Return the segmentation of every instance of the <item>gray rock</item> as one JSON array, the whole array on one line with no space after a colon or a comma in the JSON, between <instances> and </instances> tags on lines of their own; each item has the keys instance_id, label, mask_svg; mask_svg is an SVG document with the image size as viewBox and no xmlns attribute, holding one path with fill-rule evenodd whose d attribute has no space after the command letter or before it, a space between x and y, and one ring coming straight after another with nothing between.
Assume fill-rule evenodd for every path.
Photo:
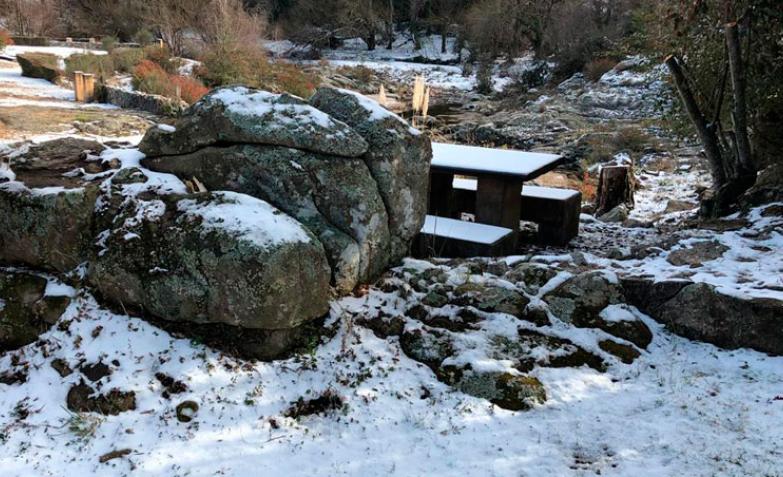
<instances>
[{"instance_id":1,"label":"gray rock","mask_svg":"<svg viewBox=\"0 0 783 477\"><path fill-rule=\"evenodd\" d=\"M714 260L721 257L728 249L728 247L714 240L712 241L703 241L692 244L689 247L677 249L670 252L666 259L671 264L677 266L683 266L687 265L693 268L701 266L703 262Z\"/></svg>"},{"instance_id":2,"label":"gray rock","mask_svg":"<svg viewBox=\"0 0 783 477\"><path fill-rule=\"evenodd\" d=\"M597 321L599 313L609 305L621 303L623 298L621 287L602 272L594 271L579 274L570 278L552 291L546 294L543 298L548 304L551 311L563 321L573 323L579 326L586 326Z\"/></svg>"},{"instance_id":3,"label":"gray rock","mask_svg":"<svg viewBox=\"0 0 783 477\"><path fill-rule=\"evenodd\" d=\"M772 202L783 201L783 164L779 163L768 166L758 173L755 184L739 198L740 202L744 207L748 208Z\"/></svg>"},{"instance_id":4,"label":"gray rock","mask_svg":"<svg viewBox=\"0 0 783 477\"><path fill-rule=\"evenodd\" d=\"M228 192L182 196L169 195L146 199L123 199L119 190L116 197L103 198L107 208L101 210L99 223L111 225L98 237L100 249L89 265L88 280L105 298L129 308L138 308L165 320L196 323L223 324L244 328L271 330L292 329L326 313L330 296L328 264L321 244L296 221L263 201L242 195Z\"/></svg>"},{"instance_id":5,"label":"gray rock","mask_svg":"<svg viewBox=\"0 0 783 477\"><path fill-rule=\"evenodd\" d=\"M426 214L430 162L432 154L429 138L409 126L399 117L387 111L375 102L353 92L331 88L320 88L310 100L312 105L354 128L369 144L369 149L363 157L377 183L389 217L389 230L392 238L391 257L394 262L408 254L412 239L419 233Z\"/></svg>"},{"instance_id":6,"label":"gray rock","mask_svg":"<svg viewBox=\"0 0 783 477\"><path fill-rule=\"evenodd\" d=\"M297 219L318 237L326 250L333 273L332 282L341 293L350 292L357 284L374 280L389 264L390 237L388 227L389 220L377 186L364 162L358 159L321 155L294 149L270 146L239 145L227 147L208 147L191 154L145 159L143 164L152 170L173 173L184 179L196 177L210 190L227 190L245 193L264 200Z\"/></svg>"},{"instance_id":7,"label":"gray rock","mask_svg":"<svg viewBox=\"0 0 783 477\"><path fill-rule=\"evenodd\" d=\"M708 342L721 347L732 349L746 347L775 355L783 355L783 301L766 298L743 298L722 294L711 285L702 283L694 283L684 287L671 299L652 310L652 316L676 333L689 338Z\"/></svg>"},{"instance_id":8,"label":"gray rock","mask_svg":"<svg viewBox=\"0 0 783 477\"><path fill-rule=\"evenodd\" d=\"M66 189L31 189L18 182L0 183L0 262L10 264L19 264L44 269L65 272L71 270L87 259L87 251L92 238L93 213L98 191L97 186L89 185L82 188Z\"/></svg>"},{"instance_id":9,"label":"gray rock","mask_svg":"<svg viewBox=\"0 0 783 477\"><path fill-rule=\"evenodd\" d=\"M610 223L619 223L625 221L628 217L628 208L622 204L615 207L609 211L602 215L597 218L603 222Z\"/></svg>"},{"instance_id":10,"label":"gray rock","mask_svg":"<svg viewBox=\"0 0 783 477\"><path fill-rule=\"evenodd\" d=\"M47 280L41 277L22 272L0 272L0 353L5 351L14 350L36 341L40 335L51 327L59 319L71 300L66 297L45 296Z\"/></svg>"},{"instance_id":11,"label":"gray rock","mask_svg":"<svg viewBox=\"0 0 783 477\"><path fill-rule=\"evenodd\" d=\"M154 127L148 130L139 147L148 157L191 153L211 145L231 143L271 145L290 147L326 154L349 157L359 157L367 151L367 143L351 127L308 105L301 99L288 95L282 95L236 86L214 90L189 108L183 117L176 122L174 132L167 128Z\"/></svg>"}]
</instances>

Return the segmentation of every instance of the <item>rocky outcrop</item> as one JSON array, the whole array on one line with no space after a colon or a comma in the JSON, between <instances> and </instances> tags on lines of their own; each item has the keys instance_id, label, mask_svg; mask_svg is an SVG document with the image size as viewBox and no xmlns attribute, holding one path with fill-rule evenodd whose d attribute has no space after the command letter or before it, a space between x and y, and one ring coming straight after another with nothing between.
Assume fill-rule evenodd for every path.
<instances>
[{"instance_id":1,"label":"rocky outcrop","mask_svg":"<svg viewBox=\"0 0 783 477\"><path fill-rule=\"evenodd\" d=\"M106 103L114 105L124 109L132 109L144 111L157 115L166 116L179 116L187 109L188 105L182 100L159 95L151 94L138 91L130 91L117 87L107 86L103 86L102 91L103 95L103 99Z\"/></svg>"},{"instance_id":2,"label":"rocky outcrop","mask_svg":"<svg viewBox=\"0 0 783 477\"><path fill-rule=\"evenodd\" d=\"M197 103L171 128L152 128L139 146L148 157L142 163L154 171L173 173L183 179L196 178L209 189L241 192L267 201L304 224L324 245L332 271L332 283L338 292L346 293L359 284L371 281L406 254L412 240L419 231L426 213L428 175L431 152L429 140L395 116L368 99L350 92L329 88L320 89L309 105L294 97L235 87L216 90Z\"/></svg>"},{"instance_id":3,"label":"rocky outcrop","mask_svg":"<svg viewBox=\"0 0 783 477\"><path fill-rule=\"evenodd\" d=\"M85 279L103 299L127 311L139 312L160 325L251 358L272 359L311 341L334 293L348 293L359 284L374 280L407 249L425 214L427 175L431 153L430 144L389 112L360 131L297 98L238 87L218 89L196 104L173 126L155 126L147 132L140 148L149 155L143 163L155 172L138 167L144 156L139 150L105 150L98 144L74 141L16 148L10 172L4 165L0 194L0 261L67 272L85 263ZM397 139L374 140L382 126L394 131ZM387 147L390 156L367 148ZM356 105L364 115L367 104ZM421 177L406 176L417 170Z\"/></svg>"},{"instance_id":4,"label":"rocky outcrop","mask_svg":"<svg viewBox=\"0 0 783 477\"><path fill-rule=\"evenodd\" d=\"M59 64L59 59L56 55L47 53L41 53L29 52L31 53L18 54L16 58L22 70L22 76L34 78L44 79L54 83L63 76L63 72Z\"/></svg>"},{"instance_id":5,"label":"rocky outcrop","mask_svg":"<svg viewBox=\"0 0 783 477\"><path fill-rule=\"evenodd\" d=\"M10 158L16 180L0 184L0 263L17 264L58 271L69 271L87 259L87 251L92 240L93 211L98 194L98 187L94 179L109 167L95 155L104 149L99 143L75 139L61 139L38 145L23 145Z\"/></svg>"},{"instance_id":6,"label":"rocky outcrop","mask_svg":"<svg viewBox=\"0 0 783 477\"><path fill-rule=\"evenodd\" d=\"M389 263L390 239L387 214L369 170L361 159L330 156L294 149L272 146L239 145L226 147L208 147L191 154L145 159L144 165L154 170L173 173L181 177L197 177L209 189L241 192L265 200L298 220L317 236L326 251L332 269L334 286L343 292L349 292L359 283L365 282L380 274Z\"/></svg>"},{"instance_id":7,"label":"rocky outcrop","mask_svg":"<svg viewBox=\"0 0 783 477\"><path fill-rule=\"evenodd\" d=\"M783 301L769 298L745 298L724 294L710 284L681 281L654 282L651 278L630 277L623 280L623 286L627 300L674 332L688 338L708 342L721 347L732 349L747 347L774 355L783 355Z\"/></svg>"},{"instance_id":8,"label":"rocky outcrop","mask_svg":"<svg viewBox=\"0 0 783 477\"><path fill-rule=\"evenodd\" d=\"M392 246L392 260L397 261L408 253L411 241L420 231L426 212L430 162L432 155L430 142L427 136L412 128L399 117L387 111L371 100L350 91L333 88L320 88L310 100L310 104L354 128L369 144L369 150L362 156L376 182L388 214Z\"/></svg>"},{"instance_id":9,"label":"rocky outcrop","mask_svg":"<svg viewBox=\"0 0 783 477\"><path fill-rule=\"evenodd\" d=\"M212 194L168 195L146 200L138 198L122 200L117 208L109 206L100 211L100 223L115 224L101 233L98 253L90 262L89 281L107 299L127 307L136 307L167 321L224 324L242 328L271 330L293 328L322 315L328 310L329 292L329 269L321 244L299 223L263 201L239 194L222 192Z\"/></svg>"},{"instance_id":10,"label":"rocky outcrop","mask_svg":"<svg viewBox=\"0 0 783 477\"><path fill-rule=\"evenodd\" d=\"M64 312L70 301L68 297L54 296L46 296L47 279L27 273L0 271L0 353L5 351L14 350L36 341L41 333L49 329Z\"/></svg>"},{"instance_id":11,"label":"rocky outcrop","mask_svg":"<svg viewBox=\"0 0 783 477\"><path fill-rule=\"evenodd\" d=\"M359 157L367 151L367 144L356 131L325 113L306 104L303 100L286 94L282 95L240 87L216 89L194 104L177 123L174 130L167 128L150 128L139 146L140 150L149 157L154 157L192 153L202 148L220 144L249 144L274 145L305 150L317 153L349 157Z\"/></svg>"},{"instance_id":12,"label":"rocky outcrop","mask_svg":"<svg viewBox=\"0 0 783 477\"><path fill-rule=\"evenodd\" d=\"M754 185L740 197L740 202L744 207L748 208L772 202L783 201L783 164L777 163L769 166L759 172Z\"/></svg>"}]
</instances>

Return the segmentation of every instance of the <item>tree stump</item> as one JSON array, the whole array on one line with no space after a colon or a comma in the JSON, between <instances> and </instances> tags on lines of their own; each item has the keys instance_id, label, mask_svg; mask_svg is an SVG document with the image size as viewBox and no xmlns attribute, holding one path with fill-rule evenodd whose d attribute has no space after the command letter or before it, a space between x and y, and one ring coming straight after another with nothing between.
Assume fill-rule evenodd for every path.
<instances>
[{"instance_id":1,"label":"tree stump","mask_svg":"<svg viewBox=\"0 0 783 477\"><path fill-rule=\"evenodd\" d=\"M599 216L604 214L619 205L623 204L632 209L634 205L634 199L633 195L635 182L633 172L630 166L608 166L601 168L596 196L596 209L595 216Z\"/></svg>"}]
</instances>

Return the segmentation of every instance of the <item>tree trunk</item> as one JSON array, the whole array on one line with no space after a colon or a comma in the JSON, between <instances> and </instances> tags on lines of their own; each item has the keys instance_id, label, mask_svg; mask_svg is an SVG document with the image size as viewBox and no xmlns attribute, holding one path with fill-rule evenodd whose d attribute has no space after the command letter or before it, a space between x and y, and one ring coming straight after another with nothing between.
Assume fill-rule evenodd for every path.
<instances>
[{"instance_id":1,"label":"tree trunk","mask_svg":"<svg viewBox=\"0 0 783 477\"><path fill-rule=\"evenodd\" d=\"M629 166L609 166L601 168L596 196L596 207L595 216L598 217L610 211L619 205L625 205L632 209L634 205L634 179L633 172Z\"/></svg>"},{"instance_id":2,"label":"tree trunk","mask_svg":"<svg viewBox=\"0 0 783 477\"><path fill-rule=\"evenodd\" d=\"M715 187L719 188L726 183L727 179L724 167L723 156L718 141L714 126L708 123L697 102L678 60L675 56L671 55L665 59L665 63L671 73L678 91L683 102L684 107L696 129L705 151L710 167Z\"/></svg>"},{"instance_id":3,"label":"tree trunk","mask_svg":"<svg viewBox=\"0 0 783 477\"><path fill-rule=\"evenodd\" d=\"M447 40L448 24L446 23L445 22L441 29L441 53L443 54L447 53Z\"/></svg>"},{"instance_id":4,"label":"tree trunk","mask_svg":"<svg viewBox=\"0 0 783 477\"><path fill-rule=\"evenodd\" d=\"M736 140L737 159L739 164L739 175L745 175L754 170L751 160L751 150L748 132L747 115L746 83L738 32L738 27L736 23L729 23L724 27L733 91L733 108L732 115Z\"/></svg>"}]
</instances>

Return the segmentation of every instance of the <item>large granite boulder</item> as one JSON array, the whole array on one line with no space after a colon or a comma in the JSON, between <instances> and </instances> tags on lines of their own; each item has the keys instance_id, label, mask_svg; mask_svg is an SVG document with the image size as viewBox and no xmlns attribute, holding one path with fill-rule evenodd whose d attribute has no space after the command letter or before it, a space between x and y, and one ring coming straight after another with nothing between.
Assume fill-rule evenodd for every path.
<instances>
[{"instance_id":1,"label":"large granite boulder","mask_svg":"<svg viewBox=\"0 0 783 477\"><path fill-rule=\"evenodd\" d=\"M54 83L58 81L63 75L63 71L60 67L60 60L56 55L48 53L32 52L17 55L17 60L22 70L22 76L33 78L44 79Z\"/></svg>"},{"instance_id":2,"label":"large granite boulder","mask_svg":"<svg viewBox=\"0 0 783 477\"><path fill-rule=\"evenodd\" d=\"M49 329L57 320L65 310L70 301L68 297L56 296L46 296L47 279L27 273L0 271L0 353L5 351L14 350L36 341L41 333Z\"/></svg>"},{"instance_id":3,"label":"large granite boulder","mask_svg":"<svg viewBox=\"0 0 783 477\"><path fill-rule=\"evenodd\" d=\"M748 208L772 202L783 201L783 164L779 163L771 165L760 171L753 186L740 197L740 202L744 207Z\"/></svg>"},{"instance_id":4,"label":"large granite boulder","mask_svg":"<svg viewBox=\"0 0 783 477\"><path fill-rule=\"evenodd\" d=\"M318 153L351 157L359 157L367 151L367 143L351 127L306 104L303 100L287 94L282 95L237 86L215 89L189 108L174 127L152 127L146 134L139 146L140 150L150 157L191 153L208 146L223 144L251 144L274 145L296 148Z\"/></svg>"},{"instance_id":5,"label":"large granite boulder","mask_svg":"<svg viewBox=\"0 0 783 477\"><path fill-rule=\"evenodd\" d=\"M58 271L69 271L87 259L86 252L92 240L93 211L98 193L97 179L110 168L96 155L104 149L99 143L69 138L56 140L38 145L17 145L4 157L12 162L14 181L0 182L0 263L17 264Z\"/></svg>"},{"instance_id":6,"label":"large granite boulder","mask_svg":"<svg viewBox=\"0 0 783 477\"><path fill-rule=\"evenodd\" d=\"M309 101L313 106L352 127L368 142L370 148L363 157L377 183L389 216L389 228L392 238L392 258L397 261L408 253L411 240L419 233L426 214L429 177L429 170L432 154L429 138L410 126L400 118L364 96L342 89L324 87L319 89Z\"/></svg>"},{"instance_id":7,"label":"large granite boulder","mask_svg":"<svg viewBox=\"0 0 783 477\"><path fill-rule=\"evenodd\" d=\"M98 221L99 228L108 227L99 234L99 249L90 264L88 280L106 299L125 306L141 309L159 318L171 321L230 325L235 327L270 330L294 328L326 313L330 296L328 263L320 242L298 222L264 201L232 192L129 197L123 193L123 186L114 184L108 193L117 197L105 197Z\"/></svg>"},{"instance_id":8,"label":"large granite boulder","mask_svg":"<svg viewBox=\"0 0 783 477\"><path fill-rule=\"evenodd\" d=\"M743 297L726 294L709 284L675 280L656 282L653 278L637 277L626 277L622 282L627 301L666 326L672 331L687 338L708 342L721 347L732 349L746 347L775 355L783 355L783 301L771 298Z\"/></svg>"},{"instance_id":9,"label":"large granite boulder","mask_svg":"<svg viewBox=\"0 0 783 477\"><path fill-rule=\"evenodd\" d=\"M366 165L361 159L330 156L295 149L273 146L238 145L225 147L208 147L191 154L144 159L143 164L153 170L172 173L180 177L197 177L209 190L227 190L245 193L264 200L297 219L318 237L327 253L333 274L333 283L340 292L349 292L359 283L366 282L379 275L389 264L390 239L387 214L376 185Z\"/></svg>"}]
</instances>

